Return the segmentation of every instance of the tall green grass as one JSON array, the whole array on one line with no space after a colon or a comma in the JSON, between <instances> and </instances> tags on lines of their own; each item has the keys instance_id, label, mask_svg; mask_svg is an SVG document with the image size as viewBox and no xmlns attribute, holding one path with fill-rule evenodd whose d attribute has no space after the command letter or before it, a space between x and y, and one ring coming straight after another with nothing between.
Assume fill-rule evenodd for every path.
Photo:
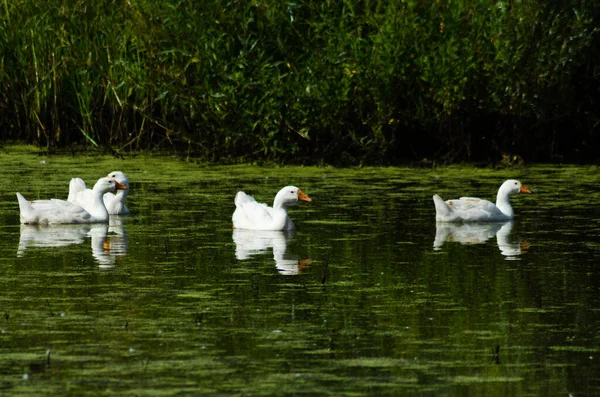
<instances>
[{"instance_id":1,"label":"tall green grass","mask_svg":"<svg viewBox=\"0 0 600 397\"><path fill-rule=\"evenodd\" d=\"M117 0L94 2L79 0L4 0L0 13L0 131L3 140L18 139L53 148L75 144L121 150L168 148L210 160L324 161L333 163L384 162L430 158L450 160L487 158L507 152L541 160L597 148L598 88L600 5L591 0L530 2L513 0L427 1L330 0L316 1Z\"/></svg>"}]
</instances>

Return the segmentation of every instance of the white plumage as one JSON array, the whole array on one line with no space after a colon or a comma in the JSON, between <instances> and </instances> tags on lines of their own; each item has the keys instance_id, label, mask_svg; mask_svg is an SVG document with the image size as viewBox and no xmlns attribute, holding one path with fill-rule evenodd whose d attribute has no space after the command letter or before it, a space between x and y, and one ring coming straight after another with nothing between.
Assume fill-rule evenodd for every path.
<instances>
[{"instance_id":1,"label":"white plumage","mask_svg":"<svg viewBox=\"0 0 600 397\"><path fill-rule=\"evenodd\" d=\"M129 190L129 183L128 179L124 173L120 171L113 171L106 177L115 180L127 188L124 190L119 190L115 193L105 193L103 199L108 212L111 215L128 215L130 212L125 203ZM80 178L74 178L70 180L69 191L69 195L67 201L74 203L86 209L90 206L93 200L93 194L92 190L87 188L85 182Z\"/></svg>"},{"instance_id":2,"label":"white plumage","mask_svg":"<svg viewBox=\"0 0 600 397\"><path fill-rule=\"evenodd\" d=\"M54 199L46 200L38 200L31 202L27 201L20 193L16 193L18 199L20 210L20 221L24 224L60 224L93 223L108 223L109 215L103 201L103 195L108 192L112 192L118 189L126 189L126 187L118 182L108 178L101 178L94 186L91 197L91 200L86 210L81 206L65 200Z\"/></svg>"},{"instance_id":3,"label":"white plumage","mask_svg":"<svg viewBox=\"0 0 600 397\"><path fill-rule=\"evenodd\" d=\"M259 203L252 197L241 191L236 194L235 199L236 210L233 214L232 219L234 228L256 230L294 230L294 224L287 214L286 208L296 204L300 201L311 202L312 200L298 188L294 186L286 186L279 191L275 197L273 207L270 207L263 203Z\"/></svg>"},{"instance_id":4,"label":"white plumage","mask_svg":"<svg viewBox=\"0 0 600 397\"><path fill-rule=\"evenodd\" d=\"M496 204L486 200L472 197L462 197L458 199L449 200L445 201L437 194L433 196L436 212L436 221L447 222L471 222L504 221L514 219L514 212L509 201L510 196L520 193L532 193L527 187L516 180L507 180L500 186L497 196Z\"/></svg>"}]
</instances>

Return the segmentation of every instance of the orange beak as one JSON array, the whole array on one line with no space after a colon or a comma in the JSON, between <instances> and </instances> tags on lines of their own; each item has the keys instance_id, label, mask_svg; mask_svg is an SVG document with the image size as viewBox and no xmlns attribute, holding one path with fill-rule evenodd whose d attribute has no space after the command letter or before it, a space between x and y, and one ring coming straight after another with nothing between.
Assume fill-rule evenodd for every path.
<instances>
[{"instance_id":1,"label":"orange beak","mask_svg":"<svg viewBox=\"0 0 600 397\"><path fill-rule=\"evenodd\" d=\"M528 194L532 193L529 188L524 185L521 185L520 192L521 193L530 193Z\"/></svg>"},{"instance_id":2,"label":"orange beak","mask_svg":"<svg viewBox=\"0 0 600 397\"><path fill-rule=\"evenodd\" d=\"M115 190L127 190L127 188L123 185L116 181L115 182Z\"/></svg>"},{"instance_id":3,"label":"orange beak","mask_svg":"<svg viewBox=\"0 0 600 397\"><path fill-rule=\"evenodd\" d=\"M298 188L297 196L298 194L298 198L300 201L311 202L312 200L306 194L299 189Z\"/></svg>"},{"instance_id":4,"label":"orange beak","mask_svg":"<svg viewBox=\"0 0 600 397\"><path fill-rule=\"evenodd\" d=\"M309 268L307 267L311 264L311 260L310 258L306 258L308 259L300 260L298 262L298 267L299 271L304 270L302 269Z\"/></svg>"}]
</instances>

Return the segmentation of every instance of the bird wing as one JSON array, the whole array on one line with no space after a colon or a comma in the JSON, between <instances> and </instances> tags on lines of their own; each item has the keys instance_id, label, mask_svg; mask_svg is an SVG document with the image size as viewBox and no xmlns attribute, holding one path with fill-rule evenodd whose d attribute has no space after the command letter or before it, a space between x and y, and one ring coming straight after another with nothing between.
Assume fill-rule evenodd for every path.
<instances>
[{"instance_id":1,"label":"bird wing","mask_svg":"<svg viewBox=\"0 0 600 397\"><path fill-rule=\"evenodd\" d=\"M497 208L495 204L487 200L471 197L462 197L457 200L449 200L445 202L455 211L457 216L464 220L491 220L503 215L501 211Z\"/></svg>"},{"instance_id":2,"label":"bird wing","mask_svg":"<svg viewBox=\"0 0 600 397\"><path fill-rule=\"evenodd\" d=\"M246 221L255 226L271 222L272 218L270 208L266 204L255 202L248 202L242 205L242 211L245 217Z\"/></svg>"},{"instance_id":3,"label":"bird wing","mask_svg":"<svg viewBox=\"0 0 600 397\"><path fill-rule=\"evenodd\" d=\"M68 201L57 199L51 199L49 200L40 200L32 201L31 205L35 211L42 223L84 223L92 217L85 209L78 205Z\"/></svg>"},{"instance_id":4,"label":"bird wing","mask_svg":"<svg viewBox=\"0 0 600 397\"><path fill-rule=\"evenodd\" d=\"M239 228L248 228L250 229L258 227L267 223L272 222L271 208L265 204L259 203L251 196L240 191L236 195L235 199L236 209L232 217L234 227Z\"/></svg>"}]
</instances>

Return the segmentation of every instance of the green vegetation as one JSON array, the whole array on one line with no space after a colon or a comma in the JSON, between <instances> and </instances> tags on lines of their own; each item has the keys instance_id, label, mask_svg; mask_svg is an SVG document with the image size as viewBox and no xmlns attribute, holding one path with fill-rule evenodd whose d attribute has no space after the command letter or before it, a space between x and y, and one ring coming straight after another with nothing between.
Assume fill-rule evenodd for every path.
<instances>
[{"instance_id":1,"label":"green vegetation","mask_svg":"<svg viewBox=\"0 0 600 397\"><path fill-rule=\"evenodd\" d=\"M0 141L21 140L52 149L75 144L121 151L163 148L212 161L233 160L271 160L283 162L386 163L427 158L445 161L499 159L501 155L516 155L528 160L579 159L595 157L599 143L593 133L598 127L600 2L593 0L526 2L517 0L423 1L338 0L312 1L119 0L92 2L81 0L5 0L0 6Z\"/></svg>"}]
</instances>

